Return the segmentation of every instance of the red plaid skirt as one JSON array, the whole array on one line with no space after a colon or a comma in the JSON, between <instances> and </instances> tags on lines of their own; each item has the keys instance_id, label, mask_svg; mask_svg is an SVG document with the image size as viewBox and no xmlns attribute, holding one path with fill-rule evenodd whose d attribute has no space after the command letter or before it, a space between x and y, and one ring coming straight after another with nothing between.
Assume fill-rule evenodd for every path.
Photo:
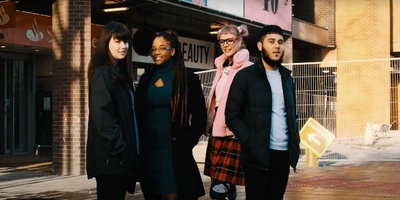
<instances>
[{"instance_id":1,"label":"red plaid skirt","mask_svg":"<svg viewBox=\"0 0 400 200\"><path fill-rule=\"evenodd\" d=\"M204 171L204 175L210 176L212 180L213 178L223 182L227 182L231 184L238 185L244 185L244 174L242 165L240 163L240 144L238 139L233 137L214 137L210 136L206 152L205 164Z\"/></svg>"}]
</instances>

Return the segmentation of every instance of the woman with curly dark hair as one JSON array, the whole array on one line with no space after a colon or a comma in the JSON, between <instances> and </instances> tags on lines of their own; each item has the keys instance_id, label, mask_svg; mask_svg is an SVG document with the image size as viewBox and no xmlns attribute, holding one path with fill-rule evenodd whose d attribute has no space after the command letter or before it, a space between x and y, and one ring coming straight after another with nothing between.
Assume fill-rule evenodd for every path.
<instances>
[{"instance_id":1,"label":"woman with curly dark hair","mask_svg":"<svg viewBox=\"0 0 400 200\"><path fill-rule=\"evenodd\" d=\"M141 144L141 156L143 163L143 175L141 179L141 187L146 200L194 200L205 194L199 170L193 155L192 150L205 130L206 120L206 108L203 94L198 76L186 69L181 50L181 45L175 32L168 30L157 34L153 41L150 52L155 64L153 68L141 76L137 89L137 107L139 129Z\"/></svg>"}]
</instances>

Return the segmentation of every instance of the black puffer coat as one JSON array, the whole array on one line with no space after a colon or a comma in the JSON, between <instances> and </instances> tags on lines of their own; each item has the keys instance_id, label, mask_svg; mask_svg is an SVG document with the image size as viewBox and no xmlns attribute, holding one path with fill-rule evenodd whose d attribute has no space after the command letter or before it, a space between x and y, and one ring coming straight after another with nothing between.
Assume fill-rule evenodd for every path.
<instances>
[{"instance_id":1,"label":"black puffer coat","mask_svg":"<svg viewBox=\"0 0 400 200\"><path fill-rule=\"evenodd\" d=\"M242 151L241 158L242 164L251 167L266 170L269 166L269 154L272 105L272 96L271 87L267 79L265 70L263 65L261 59L258 59L255 64L242 70L237 73L231 85L225 110L226 122L228 127L238 138L242 145ZM295 88L291 75L291 71L280 65L278 69L281 75L284 95L286 116L288 131L288 148L290 157L288 158L291 166L296 170L296 166L299 158L300 150L300 142L298 126L296 114L296 107Z\"/></svg>"},{"instance_id":2,"label":"black puffer coat","mask_svg":"<svg viewBox=\"0 0 400 200\"><path fill-rule=\"evenodd\" d=\"M138 163L137 145L136 134L134 124L133 105L130 91L133 92L133 84L126 81L112 81L111 72L115 76L119 76L116 69L109 69L105 67L100 67L90 79L89 90L89 114L87 148L87 177L91 178L102 175L117 175L134 177L137 175Z\"/></svg>"}]
</instances>

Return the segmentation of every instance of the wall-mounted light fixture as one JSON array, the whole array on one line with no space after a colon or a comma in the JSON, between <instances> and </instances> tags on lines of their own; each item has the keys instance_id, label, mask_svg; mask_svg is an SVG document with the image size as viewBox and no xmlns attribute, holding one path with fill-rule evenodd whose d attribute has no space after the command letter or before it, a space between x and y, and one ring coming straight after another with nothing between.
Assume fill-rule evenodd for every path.
<instances>
[{"instance_id":1,"label":"wall-mounted light fixture","mask_svg":"<svg viewBox=\"0 0 400 200\"><path fill-rule=\"evenodd\" d=\"M326 69L321 71L324 73L329 73L330 71Z\"/></svg>"},{"instance_id":2,"label":"wall-mounted light fixture","mask_svg":"<svg viewBox=\"0 0 400 200\"><path fill-rule=\"evenodd\" d=\"M126 11L130 9L129 7L117 7L113 8L107 8L101 10L104 12L115 12Z\"/></svg>"},{"instance_id":3,"label":"wall-mounted light fixture","mask_svg":"<svg viewBox=\"0 0 400 200\"><path fill-rule=\"evenodd\" d=\"M219 30L226 25L223 24L218 22L214 22L210 24L209 32L208 33L212 35L218 34L218 30Z\"/></svg>"}]
</instances>

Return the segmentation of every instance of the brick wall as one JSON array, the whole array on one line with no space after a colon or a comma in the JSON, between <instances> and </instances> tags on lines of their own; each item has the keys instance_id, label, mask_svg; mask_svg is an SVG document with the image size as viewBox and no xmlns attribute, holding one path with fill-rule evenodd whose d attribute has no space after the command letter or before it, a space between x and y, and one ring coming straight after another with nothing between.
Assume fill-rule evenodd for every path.
<instances>
[{"instance_id":1,"label":"brick wall","mask_svg":"<svg viewBox=\"0 0 400 200\"><path fill-rule=\"evenodd\" d=\"M317 0L315 0L315 24L319 26L328 28L328 46L333 47L335 46L335 1Z\"/></svg>"},{"instance_id":2,"label":"brick wall","mask_svg":"<svg viewBox=\"0 0 400 200\"><path fill-rule=\"evenodd\" d=\"M291 37L287 39L286 39L284 47L285 52L284 54L283 63L292 63L293 61L293 38Z\"/></svg>"},{"instance_id":3,"label":"brick wall","mask_svg":"<svg viewBox=\"0 0 400 200\"><path fill-rule=\"evenodd\" d=\"M390 124L390 65L389 61L378 61L371 63L356 62L348 63L339 63L337 66L337 77L338 81L337 88L337 137L347 137L364 135L367 122L368 123L381 123Z\"/></svg>"},{"instance_id":4,"label":"brick wall","mask_svg":"<svg viewBox=\"0 0 400 200\"><path fill-rule=\"evenodd\" d=\"M338 54L338 60L350 60L348 59L356 60L365 59L386 58L390 58L390 1L372 0L355 1L341 0L336 0L336 24L337 44L339 49Z\"/></svg>"},{"instance_id":5,"label":"brick wall","mask_svg":"<svg viewBox=\"0 0 400 200\"><path fill-rule=\"evenodd\" d=\"M326 48L314 46L314 48L309 46L305 48L301 48L302 44L296 45L294 52L294 62L308 62L321 61L325 60L328 55L330 50L335 46L335 1L317 0L293 0L294 7L293 8L293 13L295 18L314 24L318 26L328 28L328 42L327 46L331 48Z\"/></svg>"},{"instance_id":6,"label":"brick wall","mask_svg":"<svg viewBox=\"0 0 400 200\"><path fill-rule=\"evenodd\" d=\"M385 62L375 65L367 67L361 64L353 65L337 65L338 72L337 75L338 82L337 93L337 137L358 136L364 134L365 129L362 129L366 123L378 122L390 124L390 66L388 62ZM390 1L372 0L355 1L341 0L336 0L336 30L337 60L341 61L346 60L360 60L384 58L390 58Z\"/></svg>"},{"instance_id":7,"label":"brick wall","mask_svg":"<svg viewBox=\"0 0 400 200\"><path fill-rule=\"evenodd\" d=\"M52 27L54 38L52 46L54 59L53 62L53 173L61 175L80 175L85 174L85 152L87 128L87 116L88 112L87 101L87 82L85 73L90 59L91 7L91 0L57 0L53 3L52 10Z\"/></svg>"}]
</instances>

